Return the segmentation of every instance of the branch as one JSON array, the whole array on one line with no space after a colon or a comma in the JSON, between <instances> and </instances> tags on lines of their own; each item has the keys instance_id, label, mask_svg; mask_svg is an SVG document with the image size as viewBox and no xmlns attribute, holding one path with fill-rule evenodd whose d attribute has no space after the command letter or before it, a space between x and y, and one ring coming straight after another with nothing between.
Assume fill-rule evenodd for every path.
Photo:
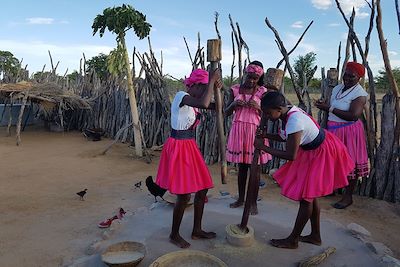
<instances>
[{"instance_id":1,"label":"branch","mask_svg":"<svg viewBox=\"0 0 400 267\"><path fill-rule=\"evenodd\" d=\"M284 57L288 71L291 77L292 81L297 97L299 101L299 104L304 105L304 102L301 95L300 91L295 82L295 76L292 68L290 64L288 54L283 43L280 38L279 34L275 28L271 25L267 17L265 18L265 22L270 29L271 29L274 34L276 39L279 44L280 50L282 54Z\"/></svg>"},{"instance_id":2,"label":"branch","mask_svg":"<svg viewBox=\"0 0 400 267\"><path fill-rule=\"evenodd\" d=\"M221 37L220 33L218 29L218 23L219 13L217 12L215 12L215 21L214 21L216 33L217 33L218 39L221 39Z\"/></svg>"},{"instance_id":3,"label":"branch","mask_svg":"<svg viewBox=\"0 0 400 267\"><path fill-rule=\"evenodd\" d=\"M337 65L336 69L339 73L339 68L341 57L341 42L340 40L338 50L338 54Z\"/></svg>"},{"instance_id":4,"label":"branch","mask_svg":"<svg viewBox=\"0 0 400 267\"><path fill-rule=\"evenodd\" d=\"M289 56L297 47L301 41L305 34L313 23L313 21L311 21L300 37L295 45L288 53ZM283 63L284 59L283 57L278 63L276 68L279 68L282 63Z\"/></svg>"},{"instance_id":5,"label":"branch","mask_svg":"<svg viewBox=\"0 0 400 267\"><path fill-rule=\"evenodd\" d=\"M364 57L366 58L368 57L369 49L370 38L373 27L373 23L375 15L375 7L374 0L370 0L372 1L372 5L367 1L366 1L369 6L371 10L370 20L369 27L367 34L365 38L365 46Z\"/></svg>"},{"instance_id":6,"label":"branch","mask_svg":"<svg viewBox=\"0 0 400 267\"><path fill-rule=\"evenodd\" d=\"M190 50L189 48L185 37L183 37L185 43L189 56L190 60L192 64L193 67L193 60L191 55Z\"/></svg>"},{"instance_id":7,"label":"branch","mask_svg":"<svg viewBox=\"0 0 400 267\"><path fill-rule=\"evenodd\" d=\"M400 12L398 0L395 0L396 12L398 21L399 33L400 35Z\"/></svg>"}]
</instances>

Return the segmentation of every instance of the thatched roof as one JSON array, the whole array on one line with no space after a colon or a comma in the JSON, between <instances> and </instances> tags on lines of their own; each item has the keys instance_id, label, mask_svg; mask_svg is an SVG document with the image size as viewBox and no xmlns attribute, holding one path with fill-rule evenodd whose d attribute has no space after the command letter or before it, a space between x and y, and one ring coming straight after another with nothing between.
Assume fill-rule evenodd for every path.
<instances>
[{"instance_id":1,"label":"thatched roof","mask_svg":"<svg viewBox=\"0 0 400 267\"><path fill-rule=\"evenodd\" d=\"M55 107L61 105L62 109L91 109L90 105L87 99L84 99L78 95L75 94L71 91L63 88L55 83L40 83L24 82L15 83L5 84L0 85L0 98L5 98L22 99L26 95L30 101L34 102L47 107L48 108Z\"/></svg>"}]
</instances>

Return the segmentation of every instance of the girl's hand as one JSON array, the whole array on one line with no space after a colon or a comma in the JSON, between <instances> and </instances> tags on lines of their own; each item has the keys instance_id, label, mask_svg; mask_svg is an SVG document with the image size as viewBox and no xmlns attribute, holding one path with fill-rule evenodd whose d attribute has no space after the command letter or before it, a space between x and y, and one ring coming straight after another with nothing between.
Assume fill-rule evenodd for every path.
<instances>
[{"instance_id":1,"label":"girl's hand","mask_svg":"<svg viewBox=\"0 0 400 267\"><path fill-rule=\"evenodd\" d=\"M264 146L265 147L264 143L264 139L259 137L260 136L256 136L254 143L255 150L256 149L263 150Z\"/></svg>"},{"instance_id":2,"label":"girl's hand","mask_svg":"<svg viewBox=\"0 0 400 267\"><path fill-rule=\"evenodd\" d=\"M209 82L214 84L214 86L217 82L218 84L218 80L221 81L221 72L219 68L215 69L211 74L210 79L209 77Z\"/></svg>"},{"instance_id":3,"label":"girl's hand","mask_svg":"<svg viewBox=\"0 0 400 267\"><path fill-rule=\"evenodd\" d=\"M234 102L235 107L237 107L246 106L246 102L242 100L239 99L235 101Z\"/></svg>"},{"instance_id":4,"label":"girl's hand","mask_svg":"<svg viewBox=\"0 0 400 267\"><path fill-rule=\"evenodd\" d=\"M250 99L248 103L248 106L255 109L259 111L261 111L260 105L254 100L252 99Z\"/></svg>"},{"instance_id":5,"label":"girl's hand","mask_svg":"<svg viewBox=\"0 0 400 267\"><path fill-rule=\"evenodd\" d=\"M222 78L220 78L216 80L214 84L214 86L215 88L220 90L221 89L223 88L223 83L221 79Z\"/></svg>"},{"instance_id":6,"label":"girl's hand","mask_svg":"<svg viewBox=\"0 0 400 267\"><path fill-rule=\"evenodd\" d=\"M329 111L330 105L325 102L322 100L318 100L316 101L315 101L314 105L319 109L326 111Z\"/></svg>"}]
</instances>

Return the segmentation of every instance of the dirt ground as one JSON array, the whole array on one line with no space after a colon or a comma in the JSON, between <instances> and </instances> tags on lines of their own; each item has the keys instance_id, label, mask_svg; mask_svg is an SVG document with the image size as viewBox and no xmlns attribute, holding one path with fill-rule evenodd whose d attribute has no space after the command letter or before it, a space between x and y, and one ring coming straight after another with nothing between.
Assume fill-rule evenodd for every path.
<instances>
[{"instance_id":1,"label":"dirt ground","mask_svg":"<svg viewBox=\"0 0 400 267\"><path fill-rule=\"evenodd\" d=\"M125 144L117 144L104 156L97 155L111 140L104 140L97 142L87 141L79 132L65 133L46 132L42 127L28 127L22 135L22 146L16 147L14 136L5 138L5 129L0 127L0 215L0 266L63 266L86 253L89 246L101 237L102 230L97 227L97 223L113 215L118 208L135 209L152 204L154 200L147 192L144 181L147 176L156 174L159 153L157 152L151 164L133 157L134 150ZM400 258L400 205L356 196L354 205L344 211L331 208L330 204L340 198L336 196L322 199L322 218L334 220L345 225L352 222L362 225L371 232L374 240L385 244L393 251L396 258ZM261 190L262 201L273 200L294 208L298 203L289 201L279 195L279 188L266 176L262 177L267 180L267 188ZM210 166L216 186L211 193L217 195L220 188L235 194L235 174L231 173L228 185L220 185L218 165ZM84 201L80 201L75 193L85 188L89 189ZM135 189L134 184L139 181L143 181L142 190Z\"/></svg>"}]
</instances>

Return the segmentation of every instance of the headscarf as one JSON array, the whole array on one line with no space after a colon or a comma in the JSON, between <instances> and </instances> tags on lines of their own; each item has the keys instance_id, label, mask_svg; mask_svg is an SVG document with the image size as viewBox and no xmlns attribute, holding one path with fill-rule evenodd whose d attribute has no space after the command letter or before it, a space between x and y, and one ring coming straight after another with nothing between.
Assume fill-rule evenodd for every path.
<instances>
[{"instance_id":1,"label":"headscarf","mask_svg":"<svg viewBox=\"0 0 400 267\"><path fill-rule=\"evenodd\" d=\"M246 72L249 73L254 73L258 75L259 76L261 76L264 72L263 68L257 65L253 64L249 64L246 68Z\"/></svg>"},{"instance_id":2,"label":"headscarf","mask_svg":"<svg viewBox=\"0 0 400 267\"><path fill-rule=\"evenodd\" d=\"M346 69L350 70L357 73L359 77L363 77L365 74L365 68L362 64L355 62L348 62L346 65Z\"/></svg>"},{"instance_id":3,"label":"headscarf","mask_svg":"<svg viewBox=\"0 0 400 267\"><path fill-rule=\"evenodd\" d=\"M208 84L209 76L208 72L206 70L200 69L195 69L197 70L193 70L189 77L185 79L183 83L188 87L190 87L195 84Z\"/></svg>"}]
</instances>

